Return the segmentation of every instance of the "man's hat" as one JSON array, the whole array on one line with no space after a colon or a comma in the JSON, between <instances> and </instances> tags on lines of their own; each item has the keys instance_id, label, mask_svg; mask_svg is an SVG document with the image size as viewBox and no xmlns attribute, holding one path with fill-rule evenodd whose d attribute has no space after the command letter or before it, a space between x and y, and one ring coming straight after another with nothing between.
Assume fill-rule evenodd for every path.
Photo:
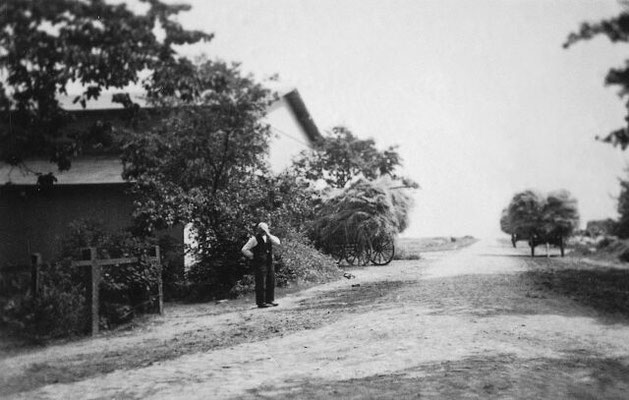
<instances>
[{"instance_id":1,"label":"man's hat","mask_svg":"<svg viewBox=\"0 0 629 400\"><path fill-rule=\"evenodd\" d=\"M266 223L262 222L258 224L258 227L263 230L268 230L268 225Z\"/></svg>"}]
</instances>

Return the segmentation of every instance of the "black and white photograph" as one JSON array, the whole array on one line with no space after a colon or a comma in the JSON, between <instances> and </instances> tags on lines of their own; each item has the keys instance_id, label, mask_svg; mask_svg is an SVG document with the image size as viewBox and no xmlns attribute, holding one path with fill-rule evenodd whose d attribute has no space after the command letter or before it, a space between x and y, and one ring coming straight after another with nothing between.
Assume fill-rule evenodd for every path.
<instances>
[{"instance_id":1,"label":"black and white photograph","mask_svg":"<svg viewBox=\"0 0 629 400\"><path fill-rule=\"evenodd\" d=\"M372 399L629 399L629 0L0 0L0 398L9 400Z\"/></svg>"}]
</instances>

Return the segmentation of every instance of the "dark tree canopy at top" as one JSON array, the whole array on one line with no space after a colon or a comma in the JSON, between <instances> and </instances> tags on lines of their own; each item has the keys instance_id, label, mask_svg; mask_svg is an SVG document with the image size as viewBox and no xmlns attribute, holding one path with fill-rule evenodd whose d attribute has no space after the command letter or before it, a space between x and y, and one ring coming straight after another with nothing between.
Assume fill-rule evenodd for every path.
<instances>
[{"instance_id":1,"label":"dark tree canopy at top","mask_svg":"<svg viewBox=\"0 0 629 400\"><path fill-rule=\"evenodd\" d=\"M623 11L618 16L593 23L586 22L582 23L578 31L570 34L564 44L565 49L580 41L589 40L600 35L606 36L612 43L625 43L629 42L629 12ZM605 78L605 85L614 85L620 88L620 96L624 98L629 94L629 60L626 60L624 65L614 68L610 68ZM625 118L625 125L601 138L597 136L597 139L615 146L620 146L624 151L629 145L629 101L627 105L628 112Z\"/></svg>"},{"instance_id":2,"label":"dark tree canopy at top","mask_svg":"<svg viewBox=\"0 0 629 400\"><path fill-rule=\"evenodd\" d=\"M114 88L122 89L130 84L141 83L150 95L157 96L163 90L174 92L173 86L181 82L186 75L178 74L179 80L167 82L163 79L174 75L163 71L180 71L189 68L189 61L177 56L173 46L193 43L212 39L212 35L198 31L186 30L171 17L189 9L189 5L170 5L157 0L138 0L146 11L137 14L124 4L114 4L101 0L3 0L0 4L0 112L2 116L0 123L0 158L14 165L19 164L25 157L49 155L61 170L69 168L71 159L80 149L76 142L62 137L62 128L68 121L68 114L61 109L58 99L59 95L66 94L66 85L75 82L82 86L84 92L73 100L85 107L88 101L98 98L103 90ZM143 71L150 71L148 77L141 82L139 75ZM159 39L155 34L156 27L164 32ZM125 96L118 96L124 103ZM185 89L177 94L185 95Z\"/></svg>"}]
</instances>

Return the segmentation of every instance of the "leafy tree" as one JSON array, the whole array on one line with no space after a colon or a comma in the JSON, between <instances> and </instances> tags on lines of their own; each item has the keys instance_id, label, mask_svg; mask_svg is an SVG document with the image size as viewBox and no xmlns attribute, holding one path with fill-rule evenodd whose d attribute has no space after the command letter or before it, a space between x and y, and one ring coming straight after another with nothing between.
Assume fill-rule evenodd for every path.
<instances>
[{"instance_id":1,"label":"leafy tree","mask_svg":"<svg viewBox=\"0 0 629 400\"><path fill-rule=\"evenodd\" d=\"M371 180L387 175L393 178L398 178L394 171L401 165L401 159L394 146L390 147L383 151L376 149L374 139L363 140L356 137L348 128L337 126L317 143L312 150L303 151L294 162L293 167L301 176L314 181L323 180L333 188L343 188L351 181L361 177ZM402 184L416 188L417 184L406 178Z\"/></svg>"},{"instance_id":2,"label":"leafy tree","mask_svg":"<svg viewBox=\"0 0 629 400\"><path fill-rule=\"evenodd\" d=\"M70 116L61 107L57 97L67 93L67 84L75 82L83 86L83 93L73 100L85 107L88 101L98 98L104 89L122 89L130 84L141 83L150 95L178 93L182 97L190 96L191 85L187 80L189 75L182 73L192 69L191 62L177 56L173 46L194 43L212 38L211 34L186 30L172 18L178 13L190 9L188 5L170 5L157 0L139 0L149 6L144 13L136 13L123 4L111 4L101 0L5 0L0 5L0 75L3 81L0 85L0 127L0 159L16 166L28 155L47 156L62 170L70 168L72 157L81 151L81 138L66 136L62 128L70 121ZM114 100L132 108L129 96L120 94ZM158 38L154 32L158 27L163 33L163 39ZM139 74L144 71L150 72L142 81Z\"/></svg>"},{"instance_id":3,"label":"leafy tree","mask_svg":"<svg viewBox=\"0 0 629 400\"><path fill-rule=\"evenodd\" d=\"M600 35L606 36L613 43L622 42L626 43L629 42L629 12L623 11L618 16L593 23L587 22L582 23L578 31L570 34L564 44L564 48L568 48L578 42L585 40L589 40ZM620 96L625 99L629 93L629 60L627 60L624 65L609 70L605 78L605 85L612 85L620 87ZM598 140L618 146L625 150L629 144L629 101L627 104L628 113L625 119L627 125L614 131L601 138L597 136Z\"/></svg>"},{"instance_id":4,"label":"leafy tree","mask_svg":"<svg viewBox=\"0 0 629 400\"><path fill-rule=\"evenodd\" d=\"M291 234L291 231L303 232L312 221L316 214L316 210L321 204L321 193L292 171L288 170L274 176L262 177L262 192L268 196L258 199L258 203L252 206L259 210L265 210L266 214L260 217L274 224L274 231L283 236Z\"/></svg>"},{"instance_id":5,"label":"leafy tree","mask_svg":"<svg viewBox=\"0 0 629 400\"><path fill-rule=\"evenodd\" d=\"M160 109L164 119L148 132L131 132L123 148L124 178L133 182L136 195L136 219L147 231L189 221L197 228L202 251L212 251L213 256L220 256L220 251L229 251L218 244L234 243L235 237L243 234L242 226L253 222L251 206L266 196L260 176L269 176L263 157L268 148L269 128L260 121L274 97L270 91L241 73L238 64L229 64L219 61L204 61L193 67L191 96L185 100L180 97L170 98L177 106ZM168 102L168 96L158 99L162 103Z\"/></svg>"},{"instance_id":6,"label":"leafy tree","mask_svg":"<svg viewBox=\"0 0 629 400\"><path fill-rule=\"evenodd\" d=\"M618 200L617 210L620 216L617 223L616 228L616 234L621 238L629 238L629 180L622 180L621 178L620 183L621 188L620 193Z\"/></svg>"},{"instance_id":7,"label":"leafy tree","mask_svg":"<svg viewBox=\"0 0 629 400\"><path fill-rule=\"evenodd\" d=\"M136 198L134 216L139 229L145 233L177 224L191 224L197 245L190 250L199 263L187 274L199 297L226 295L246 271L247 264L241 261L239 255L247 234L259 219L268 217L271 205L282 201L279 193L277 201L272 201L268 181L273 178L267 168L265 157L268 149L269 127L261 121L275 95L251 77L242 73L238 64L219 61L200 60L190 66L192 71L187 78L190 89L187 96L183 97L174 92L157 96L153 100L162 119L149 130L130 132L123 147L122 159L125 165L123 176L130 181Z\"/></svg>"}]
</instances>

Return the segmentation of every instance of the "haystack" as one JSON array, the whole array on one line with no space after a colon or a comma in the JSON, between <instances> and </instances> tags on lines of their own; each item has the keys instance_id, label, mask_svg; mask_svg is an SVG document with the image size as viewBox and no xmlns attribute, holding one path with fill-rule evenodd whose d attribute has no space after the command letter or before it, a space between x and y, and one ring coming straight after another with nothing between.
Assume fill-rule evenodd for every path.
<instances>
[{"instance_id":1,"label":"haystack","mask_svg":"<svg viewBox=\"0 0 629 400\"><path fill-rule=\"evenodd\" d=\"M373 239L377 237L392 237L405 230L408 225L408 218L412 203L412 199L405 189L394 188L400 184L388 178L382 178L375 181L359 180L348 187L332 195L324 201L311 227L312 236L317 244L330 253L336 245L355 244L361 248L368 247Z\"/></svg>"},{"instance_id":2,"label":"haystack","mask_svg":"<svg viewBox=\"0 0 629 400\"><path fill-rule=\"evenodd\" d=\"M568 236L578 227L579 221L578 202L567 190L552 191L547 196L535 190L526 190L515 195L508 207L507 211L508 217L506 221L501 221L501 225L505 225L521 238L526 238L531 234L546 236L559 235Z\"/></svg>"}]
</instances>

